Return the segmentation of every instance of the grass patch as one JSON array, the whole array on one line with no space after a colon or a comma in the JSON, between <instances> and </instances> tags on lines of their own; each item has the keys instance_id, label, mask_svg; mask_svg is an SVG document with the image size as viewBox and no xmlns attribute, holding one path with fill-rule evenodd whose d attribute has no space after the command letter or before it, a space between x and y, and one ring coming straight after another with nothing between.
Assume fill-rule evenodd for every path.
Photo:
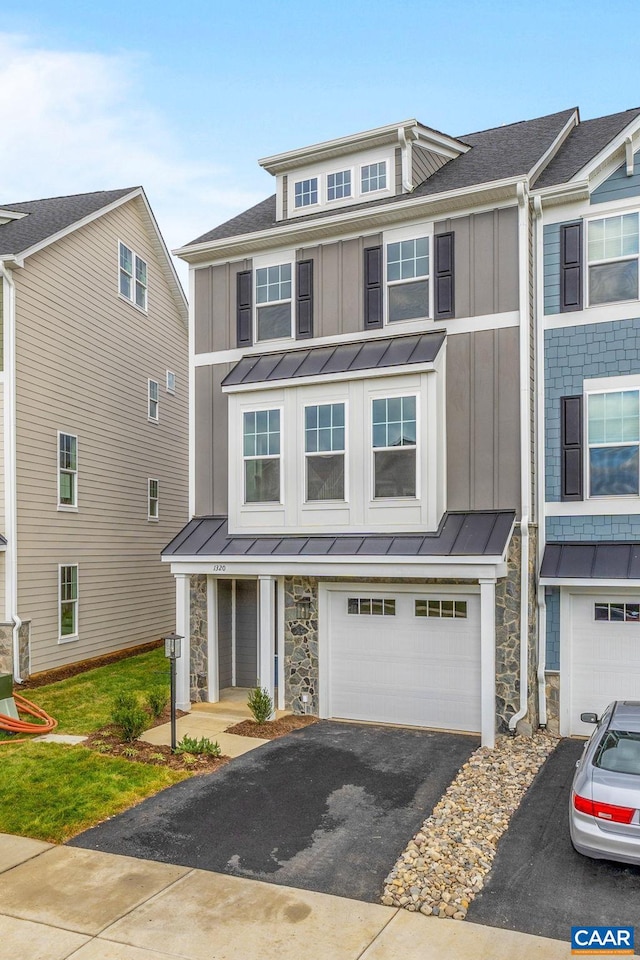
<instances>
[{"instance_id":1,"label":"grass patch","mask_svg":"<svg viewBox=\"0 0 640 960\"><path fill-rule=\"evenodd\" d=\"M188 777L188 773L98 754L81 746L29 743L3 747L0 756L2 775L0 779L0 832L30 837L52 842L62 842L100 821L123 811L146 797Z\"/></svg>"},{"instance_id":2,"label":"grass patch","mask_svg":"<svg viewBox=\"0 0 640 960\"><path fill-rule=\"evenodd\" d=\"M27 698L45 709L49 715L58 720L59 726L55 732L73 734L89 734L110 723L115 696L131 693L140 697L141 702L145 702L149 695L157 695L159 688L169 693L169 666L162 647L146 653L93 669L65 680L26 691Z\"/></svg>"}]
</instances>

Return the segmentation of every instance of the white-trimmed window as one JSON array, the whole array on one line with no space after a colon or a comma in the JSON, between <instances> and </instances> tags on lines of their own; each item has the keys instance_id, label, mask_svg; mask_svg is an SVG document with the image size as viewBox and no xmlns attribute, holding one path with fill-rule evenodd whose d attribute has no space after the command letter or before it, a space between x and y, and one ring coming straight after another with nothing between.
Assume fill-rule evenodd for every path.
<instances>
[{"instance_id":1,"label":"white-trimmed window","mask_svg":"<svg viewBox=\"0 0 640 960\"><path fill-rule=\"evenodd\" d=\"M147 263L125 244L120 241L119 246L119 291L121 295L141 309L146 311L148 291L147 278Z\"/></svg>"},{"instance_id":2,"label":"white-trimmed window","mask_svg":"<svg viewBox=\"0 0 640 960\"><path fill-rule=\"evenodd\" d=\"M414 616L420 618L425 617L429 618L462 619L467 619L467 601L448 599L428 599L416 599L414 603Z\"/></svg>"},{"instance_id":3,"label":"white-trimmed window","mask_svg":"<svg viewBox=\"0 0 640 960\"><path fill-rule=\"evenodd\" d=\"M361 168L361 193L363 194L385 189L387 186L387 163L385 159L382 161L363 165Z\"/></svg>"},{"instance_id":4,"label":"white-trimmed window","mask_svg":"<svg viewBox=\"0 0 640 960\"><path fill-rule=\"evenodd\" d=\"M77 637L78 633L78 565L59 565L59 640L67 640Z\"/></svg>"},{"instance_id":5,"label":"white-trimmed window","mask_svg":"<svg viewBox=\"0 0 640 960\"><path fill-rule=\"evenodd\" d=\"M352 196L352 178L351 170L346 170L327 174L327 200L331 201L348 198Z\"/></svg>"},{"instance_id":6,"label":"white-trimmed window","mask_svg":"<svg viewBox=\"0 0 640 960\"><path fill-rule=\"evenodd\" d=\"M77 436L65 433L58 432L58 506L62 508L77 508Z\"/></svg>"},{"instance_id":7,"label":"white-trimmed window","mask_svg":"<svg viewBox=\"0 0 640 960\"><path fill-rule=\"evenodd\" d=\"M159 520L159 483L157 479L149 478L148 481L148 520Z\"/></svg>"},{"instance_id":8,"label":"white-trimmed window","mask_svg":"<svg viewBox=\"0 0 640 960\"><path fill-rule=\"evenodd\" d=\"M255 503L269 503L280 502L281 413L279 409L244 412L243 420L244 502L248 504Z\"/></svg>"},{"instance_id":9,"label":"white-trimmed window","mask_svg":"<svg viewBox=\"0 0 640 960\"><path fill-rule=\"evenodd\" d=\"M372 404L373 491L374 499L416 497L417 397L413 395L373 399Z\"/></svg>"},{"instance_id":10,"label":"white-trimmed window","mask_svg":"<svg viewBox=\"0 0 640 960\"><path fill-rule=\"evenodd\" d=\"M590 497L640 496L640 389L618 390L587 393L588 488Z\"/></svg>"},{"instance_id":11,"label":"white-trimmed window","mask_svg":"<svg viewBox=\"0 0 640 960\"><path fill-rule=\"evenodd\" d=\"M167 369L166 374L166 391L171 394L175 394L176 388L176 376L175 372Z\"/></svg>"},{"instance_id":12,"label":"white-trimmed window","mask_svg":"<svg viewBox=\"0 0 640 960\"><path fill-rule=\"evenodd\" d=\"M639 280L638 259L640 250L639 241L638 213L630 213L588 221L587 227L588 281L589 306L638 299L639 292L638 285Z\"/></svg>"},{"instance_id":13,"label":"white-trimmed window","mask_svg":"<svg viewBox=\"0 0 640 960\"><path fill-rule=\"evenodd\" d=\"M305 406L305 454L306 498L307 502L345 500L345 404L341 402Z\"/></svg>"},{"instance_id":14,"label":"white-trimmed window","mask_svg":"<svg viewBox=\"0 0 640 960\"><path fill-rule=\"evenodd\" d=\"M290 262L271 266L260 267L256 268L256 340L261 341L292 337L292 264Z\"/></svg>"},{"instance_id":15,"label":"white-trimmed window","mask_svg":"<svg viewBox=\"0 0 640 960\"><path fill-rule=\"evenodd\" d=\"M159 421L159 385L157 381L149 379L148 382L148 419L154 421Z\"/></svg>"},{"instance_id":16,"label":"white-trimmed window","mask_svg":"<svg viewBox=\"0 0 640 960\"><path fill-rule=\"evenodd\" d=\"M392 598L355 598L349 597L347 600L347 613L351 615L380 616L395 616L396 612L396 600Z\"/></svg>"},{"instance_id":17,"label":"white-trimmed window","mask_svg":"<svg viewBox=\"0 0 640 960\"><path fill-rule=\"evenodd\" d=\"M392 322L414 319L428 318L430 314L429 301L429 236L411 238L386 243L386 270L388 303L387 308L387 321Z\"/></svg>"},{"instance_id":18,"label":"white-trimmed window","mask_svg":"<svg viewBox=\"0 0 640 960\"><path fill-rule=\"evenodd\" d=\"M294 187L294 202L295 208L299 208L307 206L318 204L318 177L311 178L295 182Z\"/></svg>"}]
</instances>

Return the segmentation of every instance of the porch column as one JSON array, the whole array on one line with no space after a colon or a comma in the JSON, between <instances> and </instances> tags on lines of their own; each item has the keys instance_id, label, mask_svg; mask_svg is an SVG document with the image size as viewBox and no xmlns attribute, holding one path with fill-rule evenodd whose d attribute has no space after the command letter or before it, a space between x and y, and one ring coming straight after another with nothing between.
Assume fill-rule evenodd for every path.
<instances>
[{"instance_id":1,"label":"porch column","mask_svg":"<svg viewBox=\"0 0 640 960\"><path fill-rule=\"evenodd\" d=\"M495 638L495 580L486 580L480 579L481 659L481 740L482 746L493 748L495 744Z\"/></svg>"},{"instance_id":2,"label":"porch column","mask_svg":"<svg viewBox=\"0 0 640 960\"><path fill-rule=\"evenodd\" d=\"M258 600L259 604L258 619L258 668L259 686L267 690L273 701L275 690L274 668L275 664L275 586L276 578L272 576L258 576Z\"/></svg>"},{"instance_id":3,"label":"porch column","mask_svg":"<svg viewBox=\"0 0 640 960\"><path fill-rule=\"evenodd\" d=\"M191 673L190 654L190 576L183 574L176 574L176 632L183 637L181 657L176 661L176 704L178 709L185 711L190 711L190 677Z\"/></svg>"}]
</instances>

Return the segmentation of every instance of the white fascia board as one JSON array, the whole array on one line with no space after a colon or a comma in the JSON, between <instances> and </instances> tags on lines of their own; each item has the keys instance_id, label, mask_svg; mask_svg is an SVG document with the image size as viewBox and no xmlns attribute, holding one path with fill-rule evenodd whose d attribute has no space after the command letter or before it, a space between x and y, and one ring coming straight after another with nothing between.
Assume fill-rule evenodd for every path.
<instances>
[{"instance_id":1,"label":"white fascia board","mask_svg":"<svg viewBox=\"0 0 640 960\"><path fill-rule=\"evenodd\" d=\"M621 151L617 166L624 161L625 155L625 141L628 136L633 136L640 128L640 114L639 114L631 121L591 160L574 175L570 182L587 179L589 179L598 172L601 166L609 161L614 159L614 155L617 151Z\"/></svg>"},{"instance_id":2,"label":"white fascia board","mask_svg":"<svg viewBox=\"0 0 640 960\"><path fill-rule=\"evenodd\" d=\"M533 184L535 180L542 172L557 153L564 143L568 135L579 123L578 112L576 108L557 136L549 147L531 170L529 174L530 183Z\"/></svg>"},{"instance_id":3,"label":"white fascia board","mask_svg":"<svg viewBox=\"0 0 640 960\"><path fill-rule=\"evenodd\" d=\"M539 585L544 586L592 588L596 593L600 588L613 589L619 590L623 588L628 588L637 590L640 586L640 580L636 579L624 579L576 578L560 577L556 578L548 577L541 577L539 580Z\"/></svg>"},{"instance_id":4,"label":"white fascia board","mask_svg":"<svg viewBox=\"0 0 640 960\"><path fill-rule=\"evenodd\" d=\"M531 191L531 198L539 197L542 204L543 208L549 206L583 201L589 199L590 194L588 181L582 180L578 182L571 181L567 183L538 189L534 187Z\"/></svg>"},{"instance_id":5,"label":"white fascia board","mask_svg":"<svg viewBox=\"0 0 640 960\"><path fill-rule=\"evenodd\" d=\"M478 204L489 201L493 205L500 201L516 199L517 184L526 182L527 177L519 176L427 196L403 195L404 199L369 208L350 209L341 207L339 212L329 217L316 217L304 222L295 218L286 225L186 246L175 249L173 253L188 261L198 262L198 257L205 259L207 255L229 258L253 255L259 249L273 248L276 240L279 246L304 246L323 236L335 237L349 231L374 232L388 224L400 222L423 215L430 218L440 215L463 215L462 210L474 210Z\"/></svg>"},{"instance_id":6,"label":"white fascia board","mask_svg":"<svg viewBox=\"0 0 640 960\"><path fill-rule=\"evenodd\" d=\"M162 556L163 562L170 563L172 574L202 574L232 576L241 575L255 577L259 575L288 576L308 576L317 578L354 577L360 579L396 577L422 579L498 579L507 575L507 564L499 557L445 557L407 558L355 557L333 558L304 556L230 557L224 554L204 560L200 557L184 557Z\"/></svg>"},{"instance_id":7,"label":"white fascia board","mask_svg":"<svg viewBox=\"0 0 640 960\"><path fill-rule=\"evenodd\" d=\"M236 384L222 387L222 392L230 394L245 393L274 389L280 389L309 384L320 384L386 377L413 374L432 373L435 369L435 362L427 363L420 363L378 368L368 368L323 375L315 375L300 377L293 376L289 378L278 380L266 380L244 384Z\"/></svg>"}]
</instances>

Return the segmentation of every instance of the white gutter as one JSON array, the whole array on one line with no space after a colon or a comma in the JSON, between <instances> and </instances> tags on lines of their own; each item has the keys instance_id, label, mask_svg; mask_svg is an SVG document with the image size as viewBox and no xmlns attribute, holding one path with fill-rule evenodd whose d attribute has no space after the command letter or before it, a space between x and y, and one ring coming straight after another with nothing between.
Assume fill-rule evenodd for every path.
<instances>
[{"instance_id":1,"label":"white gutter","mask_svg":"<svg viewBox=\"0 0 640 960\"><path fill-rule=\"evenodd\" d=\"M7 541L5 556L5 620L13 622L12 649L14 682L21 683L20 666L19 632L22 622L17 612L18 575L17 568L16 422L15 369L15 282L4 262L0 261L0 272L4 280L4 291L7 295L3 303L4 351L5 378L4 385L4 466L5 492L5 534Z\"/></svg>"},{"instance_id":2,"label":"white gutter","mask_svg":"<svg viewBox=\"0 0 640 960\"><path fill-rule=\"evenodd\" d=\"M545 484L545 420L544 343L543 305L544 301L542 201L537 195L534 199L535 237L536 331L536 367L535 371L537 419L536 426L537 504L538 536L537 573L540 571L546 543ZM539 717L539 726L546 729L547 721L546 681L546 605L545 588L538 579L537 603L538 607L538 652L537 685Z\"/></svg>"},{"instance_id":3,"label":"white gutter","mask_svg":"<svg viewBox=\"0 0 640 960\"><path fill-rule=\"evenodd\" d=\"M509 731L515 732L517 724L528 712L528 638L529 626L528 619L529 597L529 538L531 475L530 424L530 361L529 278L528 195L525 182L521 181L517 184L518 206L519 305L520 315L520 379L521 517L520 525L521 537L520 686L520 708L509 720Z\"/></svg>"}]
</instances>

